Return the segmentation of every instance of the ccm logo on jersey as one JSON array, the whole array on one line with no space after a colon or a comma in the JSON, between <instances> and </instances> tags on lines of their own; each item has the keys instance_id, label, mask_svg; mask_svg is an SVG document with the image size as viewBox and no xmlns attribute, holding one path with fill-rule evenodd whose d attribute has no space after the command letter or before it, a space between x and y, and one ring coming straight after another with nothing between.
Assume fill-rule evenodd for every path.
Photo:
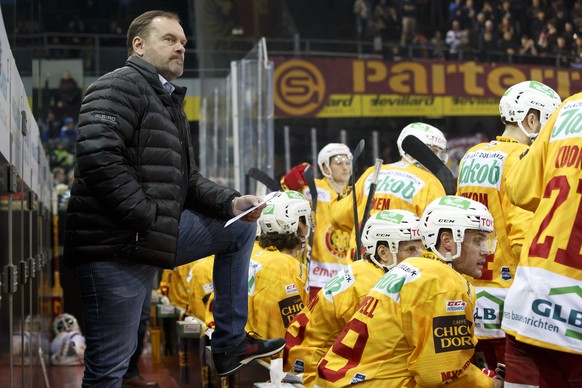
<instances>
[{"instance_id":1,"label":"ccm logo on jersey","mask_svg":"<svg viewBox=\"0 0 582 388\"><path fill-rule=\"evenodd\" d=\"M285 286L286 294L288 295L299 292L295 284L293 283Z\"/></svg>"},{"instance_id":2,"label":"ccm logo on jersey","mask_svg":"<svg viewBox=\"0 0 582 388\"><path fill-rule=\"evenodd\" d=\"M447 300L446 303L446 312L460 312L465 310L466 302L462 300Z\"/></svg>"},{"instance_id":3,"label":"ccm logo on jersey","mask_svg":"<svg viewBox=\"0 0 582 388\"><path fill-rule=\"evenodd\" d=\"M457 315L453 316L449 316L433 317L433 336L435 349L435 353L441 353L466 349L470 349L474 348L471 329L472 322L467 320L464 315Z\"/></svg>"}]
</instances>

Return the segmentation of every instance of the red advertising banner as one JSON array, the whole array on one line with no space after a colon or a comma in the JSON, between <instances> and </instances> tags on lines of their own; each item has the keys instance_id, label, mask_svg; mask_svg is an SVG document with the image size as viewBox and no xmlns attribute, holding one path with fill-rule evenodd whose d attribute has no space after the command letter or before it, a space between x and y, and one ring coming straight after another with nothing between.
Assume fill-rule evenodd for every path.
<instances>
[{"instance_id":1,"label":"red advertising banner","mask_svg":"<svg viewBox=\"0 0 582 388\"><path fill-rule=\"evenodd\" d=\"M581 70L541 66L438 61L430 62L403 61L395 62L376 60L346 59L291 59L275 58L274 92L275 98L275 113L277 117L372 117L395 116L424 116L498 115L498 101L507 88L516 83L531 79L542 82L553 88L564 98L582 90Z\"/></svg>"}]
</instances>

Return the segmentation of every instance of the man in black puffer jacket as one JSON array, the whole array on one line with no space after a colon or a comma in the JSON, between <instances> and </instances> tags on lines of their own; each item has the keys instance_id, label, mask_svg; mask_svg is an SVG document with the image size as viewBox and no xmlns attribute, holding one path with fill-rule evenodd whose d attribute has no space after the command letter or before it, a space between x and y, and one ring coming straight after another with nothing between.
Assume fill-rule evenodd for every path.
<instances>
[{"instance_id":1,"label":"man in black puffer jacket","mask_svg":"<svg viewBox=\"0 0 582 388\"><path fill-rule=\"evenodd\" d=\"M130 359L137 346L139 321L147 318L153 279L158 267L169 268L215 253L214 276L215 301L213 310L216 326L212 339L212 348L218 375L228 375L240 368L249 359L263 357L279 352L284 346L284 339L260 341L250 337L244 330L247 318L247 280L249 259L262 206L224 229L225 221L259 203L259 198L251 195L242 196L236 191L216 184L201 175L195 163L188 122L182 106L186 89L169 83L183 74L186 38L177 14L160 11L149 11L135 18L127 32L129 58L125 66L101 77L88 88L80 110L75 178L67 211L65 231L65 261L75 269L81 284L84 329L86 341L84 386L120 386Z\"/></svg>"}]
</instances>

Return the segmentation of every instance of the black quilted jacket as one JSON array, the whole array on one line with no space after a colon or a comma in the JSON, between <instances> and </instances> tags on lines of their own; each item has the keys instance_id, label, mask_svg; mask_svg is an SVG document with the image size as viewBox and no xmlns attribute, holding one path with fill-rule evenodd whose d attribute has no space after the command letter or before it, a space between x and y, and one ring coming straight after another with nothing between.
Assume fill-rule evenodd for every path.
<instances>
[{"instance_id":1,"label":"black quilted jacket","mask_svg":"<svg viewBox=\"0 0 582 388\"><path fill-rule=\"evenodd\" d=\"M240 194L234 190L218 185L199 174L194 158L188 122L182 107L186 89L178 86L171 96L164 90L154 67L141 59L131 56L123 67L101 77L88 88L80 111L78 140L76 146L77 165L65 222L64 259L70 265L80 262L123 259L168 268L174 266L183 190L187 190L185 207L222 219L228 219L231 200ZM188 188L182 187L182 158L187 158L189 169Z\"/></svg>"}]
</instances>

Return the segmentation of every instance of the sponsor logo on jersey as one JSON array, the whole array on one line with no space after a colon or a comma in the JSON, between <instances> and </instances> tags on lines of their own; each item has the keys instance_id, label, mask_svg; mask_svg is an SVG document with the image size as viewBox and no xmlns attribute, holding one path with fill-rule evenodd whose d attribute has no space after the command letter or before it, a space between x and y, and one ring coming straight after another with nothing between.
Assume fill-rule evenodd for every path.
<instances>
[{"instance_id":1,"label":"sponsor logo on jersey","mask_svg":"<svg viewBox=\"0 0 582 388\"><path fill-rule=\"evenodd\" d=\"M297 286L293 283L285 286L285 291L287 295L288 295L299 292L298 291Z\"/></svg>"},{"instance_id":2,"label":"sponsor logo on jersey","mask_svg":"<svg viewBox=\"0 0 582 388\"><path fill-rule=\"evenodd\" d=\"M278 302L282 320L286 329L293 319L304 307L302 299L299 295L295 295L284 299Z\"/></svg>"},{"instance_id":3,"label":"sponsor logo on jersey","mask_svg":"<svg viewBox=\"0 0 582 388\"><path fill-rule=\"evenodd\" d=\"M351 266L347 266L336 275L323 287L322 291L324 296L328 301L332 302L334 296L340 293L355 283L355 278L353 274Z\"/></svg>"},{"instance_id":4,"label":"sponsor logo on jersey","mask_svg":"<svg viewBox=\"0 0 582 388\"><path fill-rule=\"evenodd\" d=\"M208 293L213 291L214 290L213 285L213 283L206 283L208 284L204 284L203 287L204 293Z\"/></svg>"},{"instance_id":5,"label":"sponsor logo on jersey","mask_svg":"<svg viewBox=\"0 0 582 388\"><path fill-rule=\"evenodd\" d=\"M465 301L461 300L447 300L446 303L446 312L460 312L465 311L466 303Z\"/></svg>"},{"instance_id":6,"label":"sponsor logo on jersey","mask_svg":"<svg viewBox=\"0 0 582 388\"><path fill-rule=\"evenodd\" d=\"M579 307L582 296L582 287L575 285L570 286L551 288L547 297L534 299L530 306L532 315L526 316L513 312L504 312L504 318L520 322L526 325L552 332L558 333L560 326L565 324L567 327L564 332L565 336L578 341L582 340L582 312Z\"/></svg>"},{"instance_id":7,"label":"sponsor logo on jersey","mask_svg":"<svg viewBox=\"0 0 582 388\"><path fill-rule=\"evenodd\" d=\"M453 316L441 316L433 318L433 337L435 349L435 353L441 353L474 348L471 328L472 322L467 320L464 315L457 315Z\"/></svg>"},{"instance_id":8,"label":"sponsor logo on jersey","mask_svg":"<svg viewBox=\"0 0 582 388\"><path fill-rule=\"evenodd\" d=\"M503 167L507 154L499 151L476 151L465 155L461 162L461 168L459 172L458 187L473 186L486 187L500 189L501 178Z\"/></svg>"},{"instance_id":9,"label":"sponsor logo on jersey","mask_svg":"<svg viewBox=\"0 0 582 388\"><path fill-rule=\"evenodd\" d=\"M448 384L456 380L461 376L465 369L467 369L471 363L472 362L468 361L463 365L462 369L457 370L447 371L441 372L441 376L442 382Z\"/></svg>"},{"instance_id":10,"label":"sponsor logo on jersey","mask_svg":"<svg viewBox=\"0 0 582 388\"><path fill-rule=\"evenodd\" d=\"M251 259L250 262L249 266L248 283L248 294L249 296L253 296L255 291L256 281L256 274L262 269L262 265L258 262L254 260Z\"/></svg>"},{"instance_id":11,"label":"sponsor logo on jersey","mask_svg":"<svg viewBox=\"0 0 582 388\"><path fill-rule=\"evenodd\" d=\"M500 269L501 278L504 280L511 280L512 278L512 276L510 270L507 266L502 266L501 271Z\"/></svg>"},{"instance_id":12,"label":"sponsor logo on jersey","mask_svg":"<svg viewBox=\"0 0 582 388\"><path fill-rule=\"evenodd\" d=\"M295 360L293 368L294 373L300 373L304 372L305 364L303 360L298 360L300 359L296 360Z\"/></svg>"},{"instance_id":13,"label":"sponsor logo on jersey","mask_svg":"<svg viewBox=\"0 0 582 388\"><path fill-rule=\"evenodd\" d=\"M550 142L569 138L582 137L582 123L580 109L582 105L582 101L573 101L564 105L560 111L552 130L550 137Z\"/></svg>"},{"instance_id":14,"label":"sponsor logo on jersey","mask_svg":"<svg viewBox=\"0 0 582 388\"><path fill-rule=\"evenodd\" d=\"M412 203L415 196L427 183L413 174L405 171L395 170L381 170L379 173L378 182L376 187L375 196L382 195L392 195L399 198L405 202ZM366 178L364 190L366 194L368 194L372 179L372 173Z\"/></svg>"},{"instance_id":15,"label":"sponsor logo on jersey","mask_svg":"<svg viewBox=\"0 0 582 388\"><path fill-rule=\"evenodd\" d=\"M504 300L497 296L492 294L489 291L481 290L476 294L477 306L474 312L474 319L479 328L488 329L501 329L501 319Z\"/></svg>"},{"instance_id":16,"label":"sponsor logo on jersey","mask_svg":"<svg viewBox=\"0 0 582 388\"><path fill-rule=\"evenodd\" d=\"M355 384L363 382L366 380L366 375L361 373L357 372L352 379L351 383L349 384Z\"/></svg>"},{"instance_id":17,"label":"sponsor logo on jersey","mask_svg":"<svg viewBox=\"0 0 582 388\"><path fill-rule=\"evenodd\" d=\"M411 282L420 277L420 271L416 268L405 262L398 265L384 275L376 284L373 289L391 298L396 302L399 302L400 298L399 294L404 284Z\"/></svg>"}]
</instances>

